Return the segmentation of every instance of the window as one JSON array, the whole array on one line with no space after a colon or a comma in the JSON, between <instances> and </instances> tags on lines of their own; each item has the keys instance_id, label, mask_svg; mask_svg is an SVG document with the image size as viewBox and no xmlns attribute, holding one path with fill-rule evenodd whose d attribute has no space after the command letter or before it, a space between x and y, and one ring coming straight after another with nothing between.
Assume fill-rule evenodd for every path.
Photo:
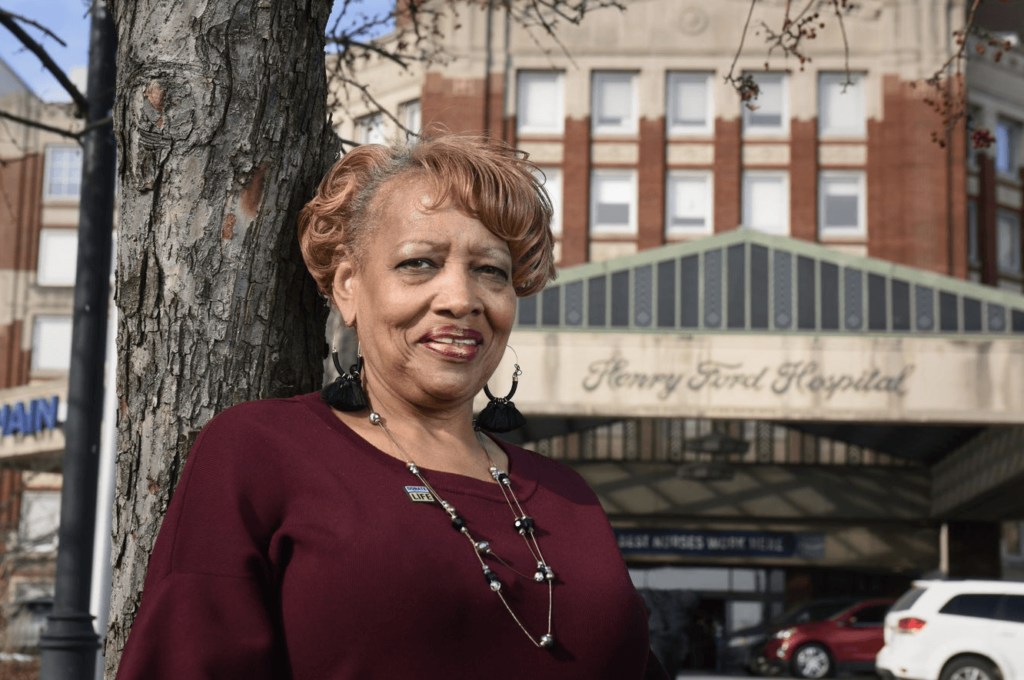
<instances>
[{"instance_id":1,"label":"window","mask_svg":"<svg viewBox=\"0 0 1024 680\"><path fill-rule=\"evenodd\" d=\"M895 612L908 610L925 592L925 588L913 587L906 592L894 603L890 609L891 612Z\"/></svg>"},{"instance_id":2,"label":"window","mask_svg":"<svg viewBox=\"0 0 1024 680\"><path fill-rule=\"evenodd\" d=\"M73 286L75 282L78 236L76 229L63 229L45 228L40 231L39 250L37 269L37 283L42 286Z\"/></svg>"},{"instance_id":3,"label":"window","mask_svg":"<svg viewBox=\"0 0 1024 680\"><path fill-rule=\"evenodd\" d=\"M775 171L750 171L743 174L743 226L767 233L774 234L789 235L789 194L787 173Z\"/></svg>"},{"instance_id":4,"label":"window","mask_svg":"<svg viewBox=\"0 0 1024 680\"><path fill-rule=\"evenodd\" d=\"M33 332L31 366L32 370L67 370L70 364L71 346L72 320L71 316L37 316L34 321Z\"/></svg>"},{"instance_id":5,"label":"window","mask_svg":"<svg viewBox=\"0 0 1024 680\"><path fill-rule=\"evenodd\" d=\"M606 72L595 72L593 76L592 103L592 129L594 133L616 133L635 134L638 130L636 111L637 107L636 84L636 73Z\"/></svg>"},{"instance_id":6,"label":"window","mask_svg":"<svg viewBox=\"0 0 1024 680\"><path fill-rule=\"evenodd\" d=\"M24 552L33 553L52 552L57 549L58 535L60 520L60 491L44 490L24 490L22 494L22 504L18 535L20 547Z\"/></svg>"},{"instance_id":7,"label":"window","mask_svg":"<svg viewBox=\"0 0 1024 680\"><path fill-rule=\"evenodd\" d=\"M821 236L863 236L866 230L865 207L865 181L863 172L822 172L819 176L819 232Z\"/></svg>"},{"instance_id":8,"label":"window","mask_svg":"<svg viewBox=\"0 0 1024 680\"><path fill-rule=\"evenodd\" d=\"M997 214L997 262L1000 273L1021 274L1021 233L1020 216L1016 212L1000 209Z\"/></svg>"},{"instance_id":9,"label":"window","mask_svg":"<svg viewBox=\"0 0 1024 680\"><path fill-rule=\"evenodd\" d=\"M80 192L80 186L82 174L82 149L78 146L51 146L46 149L45 165L44 198L63 199L78 199Z\"/></svg>"},{"instance_id":10,"label":"window","mask_svg":"<svg viewBox=\"0 0 1024 680\"><path fill-rule=\"evenodd\" d=\"M1024 623L1024 596L1016 595L1006 595L1003 597L1002 608L999 617L1003 620L1015 622Z\"/></svg>"},{"instance_id":11,"label":"window","mask_svg":"<svg viewBox=\"0 0 1024 680\"><path fill-rule=\"evenodd\" d=\"M819 136L862 136L866 134L863 86L864 74L850 74L850 83L848 84L846 73L820 73L819 78Z\"/></svg>"},{"instance_id":12,"label":"window","mask_svg":"<svg viewBox=\"0 0 1024 680\"><path fill-rule=\"evenodd\" d=\"M889 609L889 604L882 604L878 605L873 605L865 607L855 612L850 619L851 624L858 626L881 626L884 622L885 616Z\"/></svg>"},{"instance_id":13,"label":"window","mask_svg":"<svg viewBox=\"0 0 1024 680\"><path fill-rule=\"evenodd\" d=\"M385 144L384 122L382 114L378 113L362 117L356 120L358 136L358 141L362 144Z\"/></svg>"},{"instance_id":14,"label":"window","mask_svg":"<svg viewBox=\"0 0 1024 680\"><path fill-rule=\"evenodd\" d=\"M1001 118L997 120L996 131L995 167L998 172L1009 173L1015 173L1018 165L1018 150L1021 128L1021 124Z\"/></svg>"},{"instance_id":15,"label":"window","mask_svg":"<svg viewBox=\"0 0 1024 680\"><path fill-rule=\"evenodd\" d=\"M978 239L978 212L976 200L969 199L967 203L968 229L968 262L969 266L980 266L979 248Z\"/></svg>"},{"instance_id":16,"label":"window","mask_svg":"<svg viewBox=\"0 0 1024 680\"><path fill-rule=\"evenodd\" d=\"M564 129L564 106L563 73L553 71L525 71L518 73L517 96L517 130L519 134L562 134Z\"/></svg>"},{"instance_id":17,"label":"window","mask_svg":"<svg viewBox=\"0 0 1024 680\"><path fill-rule=\"evenodd\" d=\"M940 613L980 618L994 618L1002 596L998 594L964 594L955 596L940 609Z\"/></svg>"},{"instance_id":18,"label":"window","mask_svg":"<svg viewBox=\"0 0 1024 680\"><path fill-rule=\"evenodd\" d=\"M670 171L667 183L667 196L666 235L675 236L694 234L705 234L713 232L713 201L712 176L710 172Z\"/></svg>"},{"instance_id":19,"label":"window","mask_svg":"<svg viewBox=\"0 0 1024 680\"><path fill-rule=\"evenodd\" d=\"M785 74L757 72L753 76L760 89L759 96L749 104L756 108L752 109L745 105L742 107L744 132L748 134L787 134L789 129L787 97L788 97Z\"/></svg>"},{"instance_id":20,"label":"window","mask_svg":"<svg viewBox=\"0 0 1024 680\"><path fill-rule=\"evenodd\" d=\"M636 232L636 205L637 201L636 174L634 170L595 170L592 175L590 217L590 229L592 234L627 234Z\"/></svg>"},{"instance_id":21,"label":"window","mask_svg":"<svg viewBox=\"0 0 1024 680\"><path fill-rule=\"evenodd\" d=\"M533 173L542 184L551 202L553 213L551 224L551 229L554 235L560 236L562 232L561 224L562 222L562 190L561 169L553 167L541 167Z\"/></svg>"},{"instance_id":22,"label":"window","mask_svg":"<svg viewBox=\"0 0 1024 680\"><path fill-rule=\"evenodd\" d=\"M667 134L712 134L713 128L712 73L704 72L674 72L668 74L667 91Z\"/></svg>"},{"instance_id":23,"label":"window","mask_svg":"<svg viewBox=\"0 0 1024 680\"><path fill-rule=\"evenodd\" d=\"M400 107L400 118L406 130L405 136L407 142L411 142L417 139L422 127L422 122L421 105L419 100L415 100L404 103Z\"/></svg>"}]
</instances>

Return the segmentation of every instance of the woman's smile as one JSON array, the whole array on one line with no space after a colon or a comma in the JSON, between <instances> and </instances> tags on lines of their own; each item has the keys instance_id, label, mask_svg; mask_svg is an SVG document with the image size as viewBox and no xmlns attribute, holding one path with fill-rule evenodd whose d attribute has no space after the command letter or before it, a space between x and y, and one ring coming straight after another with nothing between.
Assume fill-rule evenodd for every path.
<instances>
[{"instance_id":1,"label":"woman's smile","mask_svg":"<svg viewBox=\"0 0 1024 680\"><path fill-rule=\"evenodd\" d=\"M480 347L484 342L483 334L475 330L453 326L444 326L432 330L421 338L420 343L427 349L443 356L455 359L471 360L475 358Z\"/></svg>"}]
</instances>

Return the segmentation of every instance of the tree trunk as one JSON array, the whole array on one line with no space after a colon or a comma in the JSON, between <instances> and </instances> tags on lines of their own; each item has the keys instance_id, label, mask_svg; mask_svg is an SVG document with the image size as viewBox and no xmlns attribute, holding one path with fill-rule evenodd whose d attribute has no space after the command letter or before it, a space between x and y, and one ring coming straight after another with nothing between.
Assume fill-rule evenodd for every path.
<instances>
[{"instance_id":1,"label":"tree trunk","mask_svg":"<svg viewBox=\"0 0 1024 680\"><path fill-rule=\"evenodd\" d=\"M327 120L323 37L332 0L242 0L238 2L184 3L167 0L117 0L114 12L119 37L118 78L115 124L120 160L119 234L117 252L118 355L118 461L112 547L113 587L106 655L107 677L113 677L135 616L152 546L189 449L198 431L219 411L242 401L308 392L321 387L327 310L303 264L295 239L297 215L340 148Z\"/></svg>"}]
</instances>

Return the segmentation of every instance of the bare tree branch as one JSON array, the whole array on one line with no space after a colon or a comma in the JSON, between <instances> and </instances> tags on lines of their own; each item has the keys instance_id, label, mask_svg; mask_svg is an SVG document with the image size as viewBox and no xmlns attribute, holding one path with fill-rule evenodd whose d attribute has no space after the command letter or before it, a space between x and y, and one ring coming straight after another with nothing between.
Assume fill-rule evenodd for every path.
<instances>
[{"instance_id":1,"label":"bare tree branch","mask_svg":"<svg viewBox=\"0 0 1024 680\"><path fill-rule=\"evenodd\" d=\"M33 120L25 118L12 114L0 110L0 118L8 119L14 122L60 135L80 142L81 135L87 130L93 129L102 124L107 124L111 122L110 117L89 126L81 132L76 132L52 126Z\"/></svg>"},{"instance_id":2,"label":"bare tree branch","mask_svg":"<svg viewBox=\"0 0 1024 680\"><path fill-rule=\"evenodd\" d=\"M854 6L849 0L809 0L796 15L792 16L792 0L786 0L781 26L776 30L764 21L760 21L760 30L764 32L767 51L764 70L770 69L770 61L775 51L780 51L785 58L797 58L801 70L813 60L805 51L805 41L816 40L819 31L826 27L825 18L814 8L826 4L831 5L840 28L844 52L844 69L845 75L844 90L853 83L849 62L850 51L848 37L845 26L844 13L850 12ZM761 92L753 74L745 73L737 75L735 70L748 34L754 9L759 0L751 0L739 45L725 79L737 92L742 102L750 109L758 108L753 102Z\"/></svg>"},{"instance_id":3,"label":"bare tree branch","mask_svg":"<svg viewBox=\"0 0 1024 680\"><path fill-rule=\"evenodd\" d=\"M538 36L546 36L571 63L576 64L556 32L561 21L578 25L587 13L599 9L609 8L626 9L621 0L447 0L428 3L417 1L399 4L390 13L368 14L357 12L358 0L338 0L340 12L327 32L327 42L339 50L327 60L328 76L336 88L329 95L329 108L345 111L352 101L359 101L375 113L383 114L407 134L417 134L375 100L357 75L362 65L372 57L391 61L407 71L414 63L426 64L445 63L450 57L445 33L446 21L455 29L461 28L459 10L463 7L488 8L504 11L510 19L522 27L538 47L547 52ZM374 37L386 28L393 28L386 36Z\"/></svg>"},{"instance_id":4,"label":"bare tree branch","mask_svg":"<svg viewBox=\"0 0 1024 680\"><path fill-rule=\"evenodd\" d=\"M35 21L23 16L15 14L1 8L0 9L0 16L6 16L10 18L32 26L36 28L53 39L63 47L67 47L67 43L64 41L45 26Z\"/></svg>"},{"instance_id":5,"label":"bare tree branch","mask_svg":"<svg viewBox=\"0 0 1024 680\"><path fill-rule=\"evenodd\" d=\"M7 28L16 38L39 58L43 65L57 80L72 98L76 106L76 117L85 118L88 113L88 103L85 97L70 80L64 72L56 63L44 48L31 37L17 22L9 12L3 11L0 15L0 24Z\"/></svg>"}]
</instances>

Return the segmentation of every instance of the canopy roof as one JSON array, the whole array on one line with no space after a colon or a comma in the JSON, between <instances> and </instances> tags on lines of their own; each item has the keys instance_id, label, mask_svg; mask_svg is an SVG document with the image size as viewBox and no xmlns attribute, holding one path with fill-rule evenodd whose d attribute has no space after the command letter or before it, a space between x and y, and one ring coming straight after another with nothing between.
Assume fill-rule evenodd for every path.
<instances>
[{"instance_id":1,"label":"canopy roof","mask_svg":"<svg viewBox=\"0 0 1024 680\"><path fill-rule=\"evenodd\" d=\"M669 245L620 258L561 270L555 283L537 295L520 299L516 325L523 330L663 333L856 334L1024 336L1024 295L872 258L851 255L813 243L740 229L694 241Z\"/></svg>"}]
</instances>

